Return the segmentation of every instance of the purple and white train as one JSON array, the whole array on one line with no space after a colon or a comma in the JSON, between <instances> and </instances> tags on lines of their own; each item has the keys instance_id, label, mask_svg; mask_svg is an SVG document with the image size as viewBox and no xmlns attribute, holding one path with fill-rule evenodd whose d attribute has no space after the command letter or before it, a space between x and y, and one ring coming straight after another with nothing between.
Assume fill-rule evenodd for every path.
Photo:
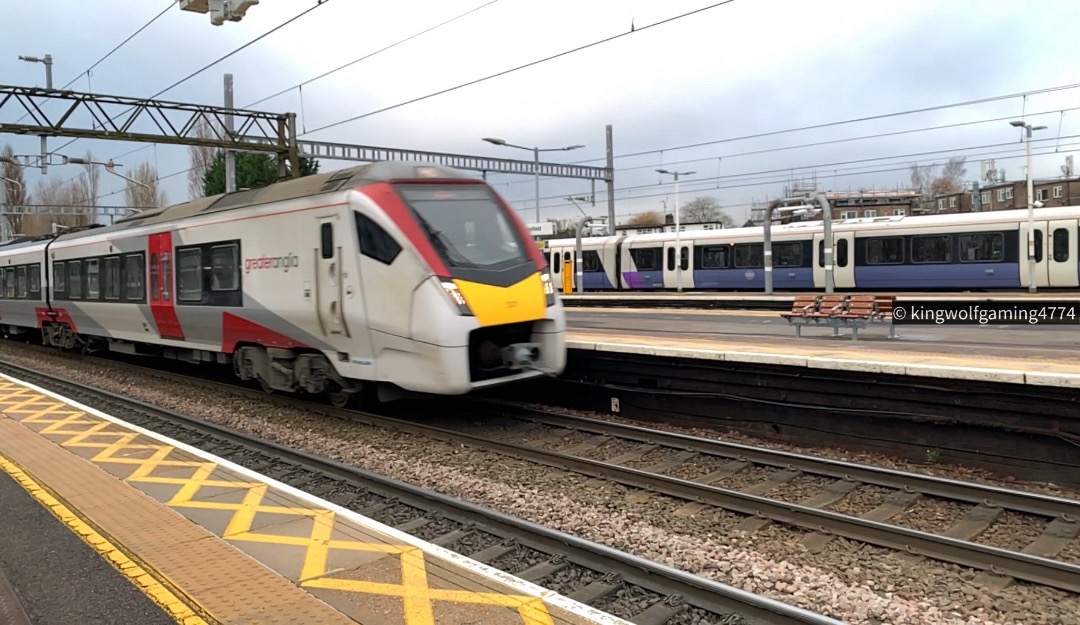
<instances>
[{"instance_id":1,"label":"purple and white train","mask_svg":"<svg viewBox=\"0 0 1080 625\"><path fill-rule=\"evenodd\" d=\"M1027 288L1030 282L1027 259L1028 215L1026 210L1001 211L925 216L898 216L834 220L834 281L838 290L939 291L999 291ZM631 291L670 290L679 287L677 262L681 264L682 290L711 291L762 291L764 287L763 227L682 232L677 246L675 232L583 238L582 273L585 291ZM1040 208L1035 213L1036 286L1042 289L1077 289L1080 285L1080 255L1078 251L1080 207ZM774 288L779 291L817 290L825 288L823 221L772 226ZM562 285L566 261L575 262L575 239L548 240L548 252L555 282Z\"/></svg>"}]
</instances>

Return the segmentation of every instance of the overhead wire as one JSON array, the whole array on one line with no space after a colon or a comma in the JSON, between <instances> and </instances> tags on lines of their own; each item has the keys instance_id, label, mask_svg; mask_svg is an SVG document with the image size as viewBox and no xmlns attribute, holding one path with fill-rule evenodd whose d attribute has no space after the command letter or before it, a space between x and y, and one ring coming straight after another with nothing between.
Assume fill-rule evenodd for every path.
<instances>
[{"instance_id":1,"label":"overhead wire","mask_svg":"<svg viewBox=\"0 0 1080 625\"><path fill-rule=\"evenodd\" d=\"M719 2L615 35L506 70L406 101L319 127L302 134L307 135L379 114L467 87L534 66L584 50L617 40L630 35L640 33L653 28L718 7L729 4L736 0L724 0Z\"/></svg>"},{"instance_id":2,"label":"overhead wire","mask_svg":"<svg viewBox=\"0 0 1080 625\"><path fill-rule=\"evenodd\" d=\"M145 99L153 99L175 88L261 40L289 25L319 8L328 4L331 0L319 0L316 4L269 30L188 75ZM150 144L111 158L114 159L120 158L148 148L154 144ZM56 151L62 150L80 139L76 138L56 149ZM137 107L131 107L126 111L117 115L123 115Z\"/></svg>"},{"instance_id":3,"label":"overhead wire","mask_svg":"<svg viewBox=\"0 0 1080 625\"><path fill-rule=\"evenodd\" d=\"M242 107L249 108L271 99L312 83L351 66L368 59L430 32L449 24L498 2L500 0L491 0L484 4L437 24L375 51L367 54L326 72L285 89L264 97Z\"/></svg>"}]
</instances>

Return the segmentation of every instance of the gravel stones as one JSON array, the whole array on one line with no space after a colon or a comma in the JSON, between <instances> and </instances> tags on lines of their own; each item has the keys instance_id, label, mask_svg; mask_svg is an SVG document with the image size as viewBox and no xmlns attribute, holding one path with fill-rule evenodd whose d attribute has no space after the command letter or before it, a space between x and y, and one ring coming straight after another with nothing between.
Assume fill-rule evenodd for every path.
<instances>
[{"instance_id":1,"label":"gravel stones","mask_svg":"<svg viewBox=\"0 0 1080 625\"><path fill-rule=\"evenodd\" d=\"M909 562L889 551L837 538L816 554L802 550L799 541L805 532L774 524L749 535L732 530L743 517L709 508L686 518L673 514L687 502L654 495L631 498L642 493L615 484L512 459L494 453L389 430L330 419L302 410L283 408L220 391L176 382L95 361L90 363L56 355L34 352L18 345L0 344L0 355L7 360L232 427L293 447L426 487L693 573L853 623L938 624L1074 623L1080 607L1076 597L1047 588L1017 583L993 597L975 583L972 570L927 561ZM521 547L489 563L505 570L518 573L546 559L544 555ZM391 506L384 514L391 525L414 518L416 514L397 516ZM695 624L693 610L680 614L679 621Z\"/></svg>"}]
</instances>

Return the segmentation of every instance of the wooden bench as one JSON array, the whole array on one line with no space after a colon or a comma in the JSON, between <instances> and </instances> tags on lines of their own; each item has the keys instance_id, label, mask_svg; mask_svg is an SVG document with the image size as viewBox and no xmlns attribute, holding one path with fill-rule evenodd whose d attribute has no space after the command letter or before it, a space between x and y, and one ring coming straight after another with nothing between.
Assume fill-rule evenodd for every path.
<instances>
[{"instance_id":1,"label":"wooden bench","mask_svg":"<svg viewBox=\"0 0 1080 625\"><path fill-rule=\"evenodd\" d=\"M839 336L841 328L850 328L852 332L852 340L857 340L859 329L874 325L888 325L890 330L889 338L896 338L895 329L892 323L892 311L895 300L895 296L857 295L829 295L825 296L797 296L791 311L779 313L792 325L796 327L796 336L801 338L801 328L805 325L825 326L833 328L833 336Z\"/></svg>"}]
</instances>

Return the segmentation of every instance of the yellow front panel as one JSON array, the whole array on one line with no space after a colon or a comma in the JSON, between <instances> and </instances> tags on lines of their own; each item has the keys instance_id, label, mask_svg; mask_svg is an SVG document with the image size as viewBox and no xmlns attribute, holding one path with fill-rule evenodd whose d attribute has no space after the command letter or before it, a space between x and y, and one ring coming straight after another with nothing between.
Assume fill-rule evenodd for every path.
<instances>
[{"instance_id":1,"label":"yellow front panel","mask_svg":"<svg viewBox=\"0 0 1080 625\"><path fill-rule=\"evenodd\" d=\"M545 318L546 310L546 299L539 273L535 273L518 283L507 287L500 287L454 279L454 283L461 292L481 327L536 320Z\"/></svg>"}]
</instances>

